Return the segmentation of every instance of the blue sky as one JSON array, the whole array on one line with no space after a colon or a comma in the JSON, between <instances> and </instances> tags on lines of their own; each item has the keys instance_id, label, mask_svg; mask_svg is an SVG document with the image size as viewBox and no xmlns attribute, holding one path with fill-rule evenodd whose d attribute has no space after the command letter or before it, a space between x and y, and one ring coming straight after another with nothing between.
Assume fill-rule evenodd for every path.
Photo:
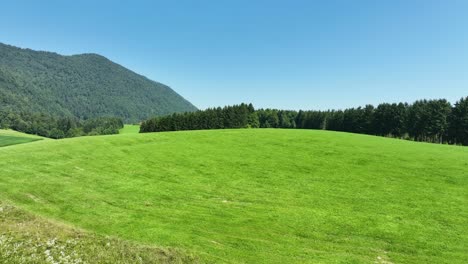
<instances>
[{"instance_id":1,"label":"blue sky","mask_svg":"<svg viewBox=\"0 0 468 264\"><path fill-rule=\"evenodd\" d=\"M293 1L218 0L204 1L30 1L16 0L2 2L0 13L0 42L17 46L52 51L67 55L82 53L98 53L151 79L167 84L199 108L247 102L252 102L255 106L288 109L317 109L342 108L384 102L411 101L422 98L446 98L453 102L468 93L468 1L420 1L416 0L396 1Z\"/></svg>"}]
</instances>

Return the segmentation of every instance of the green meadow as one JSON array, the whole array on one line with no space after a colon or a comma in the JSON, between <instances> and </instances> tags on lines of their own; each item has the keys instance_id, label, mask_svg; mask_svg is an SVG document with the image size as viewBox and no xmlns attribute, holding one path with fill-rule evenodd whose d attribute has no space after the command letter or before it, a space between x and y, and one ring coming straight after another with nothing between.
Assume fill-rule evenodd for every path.
<instances>
[{"instance_id":1,"label":"green meadow","mask_svg":"<svg viewBox=\"0 0 468 264\"><path fill-rule=\"evenodd\" d=\"M119 134L132 134L139 133L140 130L140 126L138 125L132 125L126 124L119 132Z\"/></svg>"},{"instance_id":2,"label":"green meadow","mask_svg":"<svg viewBox=\"0 0 468 264\"><path fill-rule=\"evenodd\" d=\"M119 241L113 252L118 252L121 245L136 245L133 254L141 254L141 247L161 248L169 258L161 258L161 262L242 263L467 263L468 256L468 148L463 147L412 142L380 137L316 130L255 129L194 131L136 134L136 127L125 127L120 135L73 138L61 140L44 140L0 148L0 200L22 212L55 224L75 228L84 234L75 238L97 237L98 244L110 237ZM61 238L66 235L55 233L49 236Z\"/></svg>"},{"instance_id":3,"label":"green meadow","mask_svg":"<svg viewBox=\"0 0 468 264\"><path fill-rule=\"evenodd\" d=\"M44 138L38 136L30 135L18 132L11 130L0 130L0 147L14 145L18 144L31 142L44 139Z\"/></svg>"},{"instance_id":4,"label":"green meadow","mask_svg":"<svg viewBox=\"0 0 468 264\"><path fill-rule=\"evenodd\" d=\"M43 218L4 202L0 202L0 263L13 264L46 263L65 264L100 263L178 263L197 262L194 257L172 249L138 244L130 241L126 241L113 237L94 234L63 223Z\"/></svg>"}]
</instances>

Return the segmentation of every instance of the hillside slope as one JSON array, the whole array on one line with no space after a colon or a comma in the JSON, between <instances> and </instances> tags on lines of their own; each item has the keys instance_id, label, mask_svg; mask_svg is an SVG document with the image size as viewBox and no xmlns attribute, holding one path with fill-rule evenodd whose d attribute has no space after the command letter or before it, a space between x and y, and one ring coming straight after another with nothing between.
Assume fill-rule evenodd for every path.
<instances>
[{"instance_id":1,"label":"hillside slope","mask_svg":"<svg viewBox=\"0 0 468 264\"><path fill-rule=\"evenodd\" d=\"M102 236L91 233L33 215L19 208L0 201L0 263L17 264L40 264L44 263L69 264L102 263L116 264L137 263L159 264L174 263L197 263L196 259L176 249L141 245L107 236Z\"/></svg>"},{"instance_id":2,"label":"hillside slope","mask_svg":"<svg viewBox=\"0 0 468 264\"><path fill-rule=\"evenodd\" d=\"M42 137L23 133L12 130L6 130L0 129L0 147L9 146L19 144L32 142L34 141L46 139Z\"/></svg>"},{"instance_id":3,"label":"hillside slope","mask_svg":"<svg viewBox=\"0 0 468 264\"><path fill-rule=\"evenodd\" d=\"M22 137L34 139L40 140L41 139L49 139L41 136L29 134L24 133L9 129L0 129L0 136L5 136Z\"/></svg>"},{"instance_id":4,"label":"hillside slope","mask_svg":"<svg viewBox=\"0 0 468 264\"><path fill-rule=\"evenodd\" d=\"M160 246L183 248L200 257L202 262L235 263L467 263L468 221L468 148L420 143L362 135L323 131L299 130L249 129L242 130L195 131L104 136L34 142L0 149L0 200L6 200L35 213L103 234Z\"/></svg>"},{"instance_id":5,"label":"hillside slope","mask_svg":"<svg viewBox=\"0 0 468 264\"><path fill-rule=\"evenodd\" d=\"M150 80L127 69L97 54L87 54L68 56L62 56L56 53L35 51L27 49L22 49L0 43L0 109L12 109L16 111L38 112L63 116L74 116L82 118L89 118L105 116L114 116L123 118L127 122L138 122L152 116L196 110L194 106L167 86Z\"/></svg>"}]
</instances>

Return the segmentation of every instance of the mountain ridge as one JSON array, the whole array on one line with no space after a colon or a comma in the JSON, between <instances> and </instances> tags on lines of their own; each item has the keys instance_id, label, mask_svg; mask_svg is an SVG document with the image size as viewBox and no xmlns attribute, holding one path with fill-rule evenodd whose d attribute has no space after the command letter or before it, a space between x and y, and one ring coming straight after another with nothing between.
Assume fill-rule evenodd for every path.
<instances>
[{"instance_id":1,"label":"mountain ridge","mask_svg":"<svg viewBox=\"0 0 468 264\"><path fill-rule=\"evenodd\" d=\"M198 109L170 87L139 74L97 53L87 53L71 55L61 55L55 52L43 51L37 51L26 48L19 48L11 45L0 43L0 110L37 112L59 116L72 116L85 119L106 116L114 116L122 118L126 122L133 123L138 122L152 116L165 115L178 112L189 112Z\"/></svg>"}]
</instances>

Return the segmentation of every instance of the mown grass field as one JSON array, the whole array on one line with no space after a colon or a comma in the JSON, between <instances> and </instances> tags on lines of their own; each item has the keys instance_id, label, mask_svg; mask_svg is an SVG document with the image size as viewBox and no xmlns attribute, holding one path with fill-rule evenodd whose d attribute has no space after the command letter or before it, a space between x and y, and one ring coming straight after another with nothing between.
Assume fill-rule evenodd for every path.
<instances>
[{"instance_id":1,"label":"mown grass field","mask_svg":"<svg viewBox=\"0 0 468 264\"><path fill-rule=\"evenodd\" d=\"M42 216L102 235L109 235L143 244L184 250L200 258L201 262L236 263L467 263L468 254L468 148L412 142L378 137L324 131L298 130L249 129L245 130L194 131L88 137L34 142L0 149L0 199Z\"/></svg>"},{"instance_id":2,"label":"mown grass field","mask_svg":"<svg viewBox=\"0 0 468 264\"><path fill-rule=\"evenodd\" d=\"M0 263L16 264L43 263L68 264L99 263L107 263L111 264L122 263L196 263L197 259L186 254L172 249L143 245L108 236L97 235L60 223L39 217L4 202L0 202Z\"/></svg>"},{"instance_id":3,"label":"mown grass field","mask_svg":"<svg viewBox=\"0 0 468 264\"><path fill-rule=\"evenodd\" d=\"M140 127L139 125L130 125L126 124L119 132L119 134L134 134L139 133Z\"/></svg>"},{"instance_id":4,"label":"mown grass field","mask_svg":"<svg viewBox=\"0 0 468 264\"><path fill-rule=\"evenodd\" d=\"M11 130L0 130L0 147L9 146L18 144L31 142L39 140L42 140L43 138L38 136L30 135L18 132Z\"/></svg>"}]
</instances>

